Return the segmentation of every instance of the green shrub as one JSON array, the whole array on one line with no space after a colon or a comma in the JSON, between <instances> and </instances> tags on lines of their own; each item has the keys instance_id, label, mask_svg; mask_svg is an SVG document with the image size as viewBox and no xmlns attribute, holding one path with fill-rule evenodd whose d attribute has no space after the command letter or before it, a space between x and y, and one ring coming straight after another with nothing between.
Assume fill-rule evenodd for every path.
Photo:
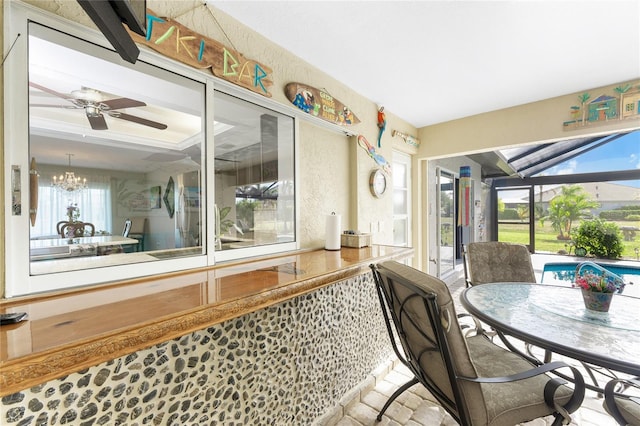
<instances>
[{"instance_id":1,"label":"green shrub","mask_svg":"<svg viewBox=\"0 0 640 426\"><path fill-rule=\"evenodd\" d=\"M600 212L599 217L604 220L625 220L626 217L632 214L638 214L639 212L635 210L620 210L612 210L604 211Z\"/></svg>"},{"instance_id":2,"label":"green shrub","mask_svg":"<svg viewBox=\"0 0 640 426\"><path fill-rule=\"evenodd\" d=\"M630 206L625 206L619 207L613 210L623 210L634 211L640 213L640 206L636 205L628 205Z\"/></svg>"},{"instance_id":3,"label":"green shrub","mask_svg":"<svg viewBox=\"0 0 640 426\"><path fill-rule=\"evenodd\" d=\"M615 259L620 257L624 249L619 227L614 222L607 222L598 218L593 220L583 221L573 234L575 246L583 248L589 253L599 258L606 258Z\"/></svg>"},{"instance_id":4,"label":"green shrub","mask_svg":"<svg viewBox=\"0 0 640 426\"><path fill-rule=\"evenodd\" d=\"M499 220L520 220L520 217L517 210L512 208L505 208L503 211L499 212L498 217Z\"/></svg>"},{"instance_id":5,"label":"green shrub","mask_svg":"<svg viewBox=\"0 0 640 426\"><path fill-rule=\"evenodd\" d=\"M625 220L630 221L640 221L640 214L631 214L627 216L626 215Z\"/></svg>"}]
</instances>

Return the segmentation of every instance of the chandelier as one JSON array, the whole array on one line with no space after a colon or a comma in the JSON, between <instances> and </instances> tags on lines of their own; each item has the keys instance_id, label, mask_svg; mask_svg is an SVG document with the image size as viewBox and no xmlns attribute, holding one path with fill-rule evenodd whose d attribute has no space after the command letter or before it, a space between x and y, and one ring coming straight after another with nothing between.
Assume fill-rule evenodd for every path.
<instances>
[{"instance_id":1,"label":"chandelier","mask_svg":"<svg viewBox=\"0 0 640 426\"><path fill-rule=\"evenodd\" d=\"M70 171L66 171L64 175L57 176L53 175L52 186L53 187L62 192L73 192L80 191L87 188L87 182L86 178L76 177L74 172ZM69 168L71 168L71 158L74 154L66 154L69 158Z\"/></svg>"}]
</instances>

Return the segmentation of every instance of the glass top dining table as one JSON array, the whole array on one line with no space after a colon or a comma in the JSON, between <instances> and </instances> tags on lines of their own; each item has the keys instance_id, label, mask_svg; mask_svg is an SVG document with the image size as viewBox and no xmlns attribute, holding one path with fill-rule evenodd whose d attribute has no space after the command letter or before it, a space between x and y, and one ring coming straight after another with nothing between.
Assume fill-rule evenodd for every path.
<instances>
[{"instance_id":1,"label":"glass top dining table","mask_svg":"<svg viewBox=\"0 0 640 426\"><path fill-rule=\"evenodd\" d=\"M461 302L470 314L501 332L555 353L588 363L635 376L640 376L640 298L615 294L611 303L609 312L595 312L585 308L580 289L568 287L543 284L513 283L493 283L474 286L464 290L461 296Z\"/></svg>"}]
</instances>

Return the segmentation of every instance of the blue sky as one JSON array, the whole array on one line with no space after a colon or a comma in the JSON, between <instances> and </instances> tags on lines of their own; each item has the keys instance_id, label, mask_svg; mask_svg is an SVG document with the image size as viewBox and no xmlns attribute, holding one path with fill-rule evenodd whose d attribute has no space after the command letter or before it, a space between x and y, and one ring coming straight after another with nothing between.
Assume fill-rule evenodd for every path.
<instances>
[{"instance_id":1,"label":"blue sky","mask_svg":"<svg viewBox=\"0 0 640 426\"><path fill-rule=\"evenodd\" d=\"M635 131L628 134L602 146L589 151L572 159L559 164L545 171L542 175L561 175L579 173L600 172L626 170L640 170L640 131ZM625 184L637 187L640 187L640 179L625 182Z\"/></svg>"}]
</instances>

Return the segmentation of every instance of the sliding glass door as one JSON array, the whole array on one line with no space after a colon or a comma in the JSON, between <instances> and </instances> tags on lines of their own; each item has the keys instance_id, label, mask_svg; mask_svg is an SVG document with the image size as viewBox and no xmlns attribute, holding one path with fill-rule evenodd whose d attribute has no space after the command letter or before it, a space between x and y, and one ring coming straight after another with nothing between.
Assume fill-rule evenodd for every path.
<instances>
[{"instance_id":1,"label":"sliding glass door","mask_svg":"<svg viewBox=\"0 0 640 426\"><path fill-rule=\"evenodd\" d=\"M455 177L453 173L438 168L436 172L437 176L437 211L436 218L437 222L438 248L438 276L442 277L453 271L455 267L456 227L456 213Z\"/></svg>"}]
</instances>

